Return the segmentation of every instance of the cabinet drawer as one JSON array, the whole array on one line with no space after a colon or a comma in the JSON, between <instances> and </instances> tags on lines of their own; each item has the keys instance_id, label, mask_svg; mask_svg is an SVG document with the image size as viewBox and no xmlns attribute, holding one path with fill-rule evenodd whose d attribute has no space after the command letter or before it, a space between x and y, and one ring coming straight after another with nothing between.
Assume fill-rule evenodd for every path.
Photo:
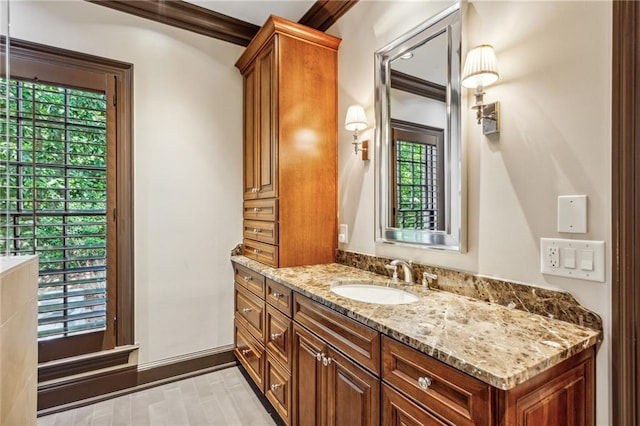
<instances>
[{"instance_id":1,"label":"cabinet drawer","mask_svg":"<svg viewBox=\"0 0 640 426\"><path fill-rule=\"evenodd\" d=\"M252 200L246 200L243 204L243 218L250 220L277 221L277 199L273 198L274 199Z\"/></svg>"},{"instance_id":2,"label":"cabinet drawer","mask_svg":"<svg viewBox=\"0 0 640 426\"><path fill-rule=\"evenodd\" d=\"M277 244L277 224L274 222L247 220L243 221L243 236L244 238L272 244Z\"/></svg>"},{"instance_id":3,"label":"cabinet drawer","mask_svg":"<svg viewBox=\"0 0 640 426\"><path fill-rule=\"evenodd\" d=\"M292 292L289 288L270 279L266 279L266 298L267 302L278 309L290 318L292 314Z\"/></svg>"},{"instance_id":4,"label":"cabinet drawer","mask_svg":"<svg viewBox=\"0 0 640 426\"><path fill-rule=\"evenodd\" d=\"M259 242L246 239L243 240L243 254L247 257L274 267L278 267L278 248L279 247Z\"/></svg>"},{"instance_id":5,"label":"cabinet drawer","mask_svg":"<svg viewBox=\"0 0 640 426\"><path fill-rule=\"evenodd\" d=\"M260 297L260 298L264 299L265 277L258 273L252 270L237 264L234 264L234 279L236 283L241 285Z\"/></svg>"},{"instance_id":6,"label":"cabinet drawer","mask_svg":"<svg viewBox=\"0 0 640 426\"><path fill-rule=\"evenodd\" d=\"M373 372L378 376L380 371L380 334L376 331L344 316L328 308L318 304L303 296L294 292L293 296L294 304L293 308L295 320L307 328L339 350Z\"/></svg>"},{"instance_id":7,"label":"cabinet drawer","mask_svg":"<svg viewBox=\"0 0 640 426\"><path fill-rule=\"evenodd\" d=\"M384 381L392 385L412 398L442 418L456 425L480 425L489 424L491 411L490 394L490 386L420 352L384 336L382 343L382 377Z\"/></svg>"},{"instance_id":8,"label":"cabinet drawer","mask_svg":"<svg viewBox=\"0 0 640 426\"><path fill-rule=\"evenodd\" d=\"M291 390L291 377L288 371L281 366L268 354L266 358L265 383L264 394L276 410L286 425L291 424L291 403L292 399Z\"/></svg>"},{"instance_id":9,"label":"cabinet drawer","mask_svg":"<svg viewBox=\"0 0 640 426\"><path fill-rule=\"evenodd\" d=\"M382 424L390 426L451 426L451 424L440 419L423 408L419 406L384 383L382 389Z\"/></svg>"},{"instance_id":10,"label":"cabinet drawer","mask_svg":"<svg viewBox=\"0 0 640 426\"><path fill-rule=\"evenodd\" d=\"M264 308L264 301L263 301L255 295L251 293L242 286L236 285L235 290L235 304L236 308L235 313L235 318L257 339L262 343L264 340L264 321L265 317Z\"/></svg>"},{"instance_id":11,"label":"cabinet drawer","mask_svg":"<svg viewBox=\"0 0 640 426\"><path fill-rule=\"evenodd\" d=\"M237 358L247 371L250 376L261 391L264 391L263 383L264 385L265 352L260 343L240 324L236 320L235 325L235 354Z\"/></svg>"},{"instance_id":12,"label":"cabinet drawer","mask_svg":"<svg viewBox=\"0 0 640 426\"><path fill-rule=\"evenodd\" d=\"M291 319L287 317L272 306L267 305L266 310L266 346L267 352L275 358L286 368L290 371L291 367L292 331L292 324Z\"/></svg>"}]
</instances>

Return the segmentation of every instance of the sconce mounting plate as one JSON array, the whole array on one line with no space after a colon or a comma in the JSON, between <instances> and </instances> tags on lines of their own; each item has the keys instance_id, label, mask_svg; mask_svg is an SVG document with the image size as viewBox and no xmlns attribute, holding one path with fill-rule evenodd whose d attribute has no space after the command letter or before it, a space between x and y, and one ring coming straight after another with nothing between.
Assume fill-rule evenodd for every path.
<instances>
[{"instance_id":1,"label":"sconce mounting plate","mask_svg":"<svg viewBox=\"0 0 640 426\"><path fill-rule=\"evenodd\" d=\"M499 102L496 102L484 105L482 112L482 129L483 135L495 134L500 132Z\"/></svg>"}]
</instances>

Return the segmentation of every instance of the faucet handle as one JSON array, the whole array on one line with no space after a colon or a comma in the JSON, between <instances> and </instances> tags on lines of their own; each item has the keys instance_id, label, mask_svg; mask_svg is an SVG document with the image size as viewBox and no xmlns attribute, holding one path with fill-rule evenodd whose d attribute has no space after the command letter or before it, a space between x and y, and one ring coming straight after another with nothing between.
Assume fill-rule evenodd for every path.
<instances>
[{"instance_id":1,"label":"faucet handle","mask_svg":"<svg viewBox=\"0 0 640 426\"><path fill-rule=\"evenodd\" d=\"M391 270L393 271L393 275L391 281L391 282L396 283L400 282L399 281L397 269L397 265L390 264L386 264L385 267L386 269Z\"/></svg>"},{"instance_id":2,"label":"faucet handle","mask_svg":"<svg viewBox=\"0 0 640 426\"><path fill-rule=\"evenodd\" d=\"M430 273L425 271L424 273L423 271L422 286L428 288L429 288L430 284L435 280L438 278L436 274Z\"/></svg>"}]
</instances>

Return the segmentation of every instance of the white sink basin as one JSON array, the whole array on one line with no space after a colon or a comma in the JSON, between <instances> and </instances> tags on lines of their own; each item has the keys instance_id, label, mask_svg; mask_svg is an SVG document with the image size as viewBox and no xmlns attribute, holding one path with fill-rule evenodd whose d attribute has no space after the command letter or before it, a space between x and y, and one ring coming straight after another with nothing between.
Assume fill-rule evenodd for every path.
<instances>
[{"instance_id":1,"label":"white sink basin","mask_svg":"<svg viewBox=\"0 0 640 426\"><path fill-rule=\"evenodd\" d=\"M332 288L331 291L340 296L363 302L370 303L391 305L412 303L420 299L409 292L394 288L368 284L342 284Z\"/></svg>"}]
</instances>

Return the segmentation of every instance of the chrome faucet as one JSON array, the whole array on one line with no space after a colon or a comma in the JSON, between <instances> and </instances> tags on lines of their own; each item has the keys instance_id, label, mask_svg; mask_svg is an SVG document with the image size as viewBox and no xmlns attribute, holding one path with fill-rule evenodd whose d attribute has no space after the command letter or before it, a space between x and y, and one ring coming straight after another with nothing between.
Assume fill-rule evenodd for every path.
<instances>
[{"instance_id":1,"label":"chrome faucet","mask_svg":"<svg viewBox=\"0 0 640 426\"><path fill-rule=\"evenodd\" d=\"M404 284L408 285L414 285L413 275L411 267L411 263L400 259L395 259L390 262L390 266L394 267L401 266L403 269Z\"/></svg>"}]
</instances>

